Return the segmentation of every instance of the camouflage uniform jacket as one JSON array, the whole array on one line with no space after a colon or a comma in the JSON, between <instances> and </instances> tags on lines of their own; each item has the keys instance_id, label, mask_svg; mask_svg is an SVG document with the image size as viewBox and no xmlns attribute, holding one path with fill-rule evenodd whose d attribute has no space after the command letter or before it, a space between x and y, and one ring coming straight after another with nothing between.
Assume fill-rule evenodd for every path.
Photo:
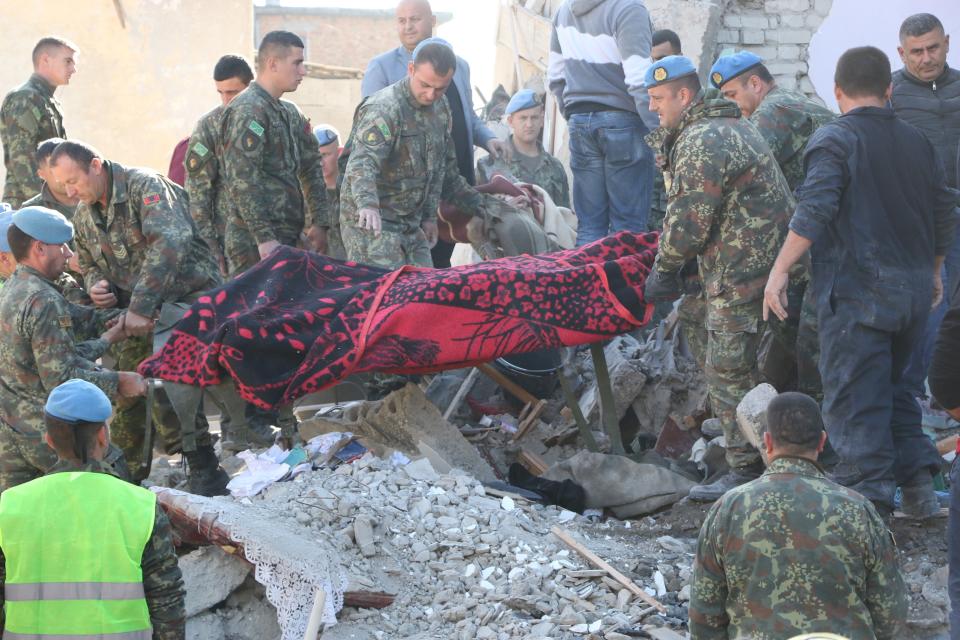
<instances>
[{"instance_id":1,"label":"camouflage uniform jacket","mask_svg":"<svg viewBox=\"0 0 960 640\"><path fill-rule=\"evenodd\" d=\"M561 162L545 151L541 146L539 150L539 163L534 170L528 170L528 166L522 162L519 153L513 143L512 134L507 142L513 150L513 155L510 161L506 162L496 156L489 155L477 161L477 184L483 184L488 183L497 172L506 172L508 176L527 183L534 184L544 189L558 206L570 208L570 197L568 180L566 172Z\"/></svg>"},{"instance_id":2,"label":"camouflage uniform jacket","mask_svg":"<svg viewBox=\"0 0 960 640\"><path fill-rule=\"evenodd\" d=\"M54 87L34 73L24 85L6 95L0 108L0 140L3 146L6 177L2 200L17 208L26 200L40 191L41 181L37 175L36 150L40 142L53 137L66 138L59 104L54 97Z\"/></svg>"},{"instance_id":3,"label":"camouflage uniform jacket","mask_svg":"<svg viewBox=\"0 0 960 640\"><path fill-rule=\"evenodd\" d=\"M836 115L825 107L802 95L775 86L765 97L749 119L754 123L770 147L776 160L785 176L792 194L802 184L804 177L803 154L810 136L822 125L835 119Z\"/></svg>"},{"instance_id":4,"label":"camouflage uniform jacket","mask_svg":"<svg viewBox=\"0 0 960 640\"><path fill-rule=\"evenodd\" d=\"M117 396L118 374L102 369L94 361L105 353L110 345L99 337L105 321L117 315L117 310L99 310L70 303L61 294L53 283L31 267L19 265L0 291L0 420L20 433L43 432L43 409L47 396L52 389L69 379L80 378L95 384L113 399Z\"/></svg>"},{"instance_id":5,"label":"camouflage uniform jacket","mask_svg":"<svg viewBox=\"0 0 960 640\"><path fill-rule=\"evenodd\" d=\"M191 296L220 284L219 271L207 246L199 237L189 213L186 195L182 188L153 171L122 166L112 162L103 162L109 178L107 206L80 204L74 218L79 261L86 282L91 285L104 278L116 288L120 305L142 316L152 317L162 303L189 300Z\"/></svg>"},{"instance_id":6,"label":"camouflage uniform jacket","mask_svg":"<svg viewBox=\"0 0 960 640\"><path fill-rule=\"evenodd\" d=\"M231 212L253 237L257 244L273 241L295 246L304 230L314 224L327 227L327 207L319 146L307 117L291 102L274 98L254 81L224 109L221 122L222 166Z\"/></svg>"},{"instance_id":7,"label":"camouflage uniform jacket","mask_svg":"<svg viewBox=\"0 0 960 640\"><path fill-rule=\"evenodd\" d=\"M479 212L485 200L459 175L451 132L452 121L447 99L438 100L428 107L420 106L413 96L408 79L404 79L373 94L359 107L351 135L352 147L345 171L341 191L341 224L354 226L358 211L366 207L378 209L387 229L390 224L416 227L425 222L436 222L440 197L466 211Z\"/></svg>"},{"instance_id":8,"label":"camouflage uniform jacket","mask_svg":"<svg viewBox=\"0 0 960 640\"><path fill-rule=\"evenodd\" d=\"M813 460L791 457L774 458L761 478L729 491L710 510L700 532L689 607L691 635L699 640L746 638L753 640L777 640L804 633L831 632L852 640L899 639L898 626L906 619L908 602L892 536L871 502L858 493L828 480Z\"/></svg>"},{"instance_id":9,"label":"camouflage uniform jacket","mask_svg":"<svg viewBox=\"0 0 960 640\"><path fill-rule=\"evenodd\" d=\"M787 232L787 226L794 204L789 188L766 143L753 125L742 118L737 105L720 97L716 90L708 90L705 97L695 99L675 129L656 129L646 138L654 149L662 149L664 178L668 196L668 204L657 260L657 268L663 273L677 273L691 259L699 257L699 270L707 305L707 328L711 330L756 331L759 315L753 307L760 303L769 272Z\"/></svg>"},{"instance_id":10,"label":"camouflage uniform jacket","mask_svg":"<svg viewBox=\"0 0 960 640\"><path fill-rule=\"evenodd\" d=\"M77 207L76 205L66 205L57 200L45 182L41 184L40 192L22 203L20 207L35 206L42 206L56 211L60 213L69 220L72 220Z\"/></svg>"},{"instance_id":11,"label":"camouflage uniform jacket","mask_svg":"<svg viewBox=\"0 0 960 640\"><path fill-rule=\"evenodd\" d=\"M155 511L153 530L141 557L144 593L153 629L152 640L185 640L185 590L181 572L174 549L171 524L158 504ZM108 465L100 461L91 461L82 465L60 459L47 473L79 472L102 473L114 475ZM3 599L3 585L5 581L5 564L3 554L0 550L0 631L2 631L4 620L2 611Z\"/></svg>"},{"instance_id":12,"label":"camouflage uniform jacket","mask_svg":"<svg viewBox=\"0 0 960 640\"><path fill-rule=\"evenodd\" d=\"M218 259L224 255L224 234L226 222L226 192L222 181L221 168L222 162L221 125L224 107L219 106L201 117L189 139L185 162L186 175L185 188L189 196L190 213L200 236Z\"/></svg>"}]
</instances>

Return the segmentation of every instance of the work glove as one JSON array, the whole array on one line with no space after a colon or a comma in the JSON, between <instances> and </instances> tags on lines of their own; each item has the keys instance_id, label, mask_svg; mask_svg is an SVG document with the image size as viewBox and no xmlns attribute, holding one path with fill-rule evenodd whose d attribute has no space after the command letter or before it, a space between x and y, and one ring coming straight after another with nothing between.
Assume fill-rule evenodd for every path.
<instances>
[{"instance_id":1,"label":"work glove","mask_svg":"<svg viewBox=\"0 0 960 640\"><path fill-rule=\"evenodd\" d=\"M651 271L645 283L644 296L646 302L650 303L669 302L679 298L685 293L684 284L680 276L679 272L669 273L664 273L655 267Z\"/></svg>"}]
</instances>

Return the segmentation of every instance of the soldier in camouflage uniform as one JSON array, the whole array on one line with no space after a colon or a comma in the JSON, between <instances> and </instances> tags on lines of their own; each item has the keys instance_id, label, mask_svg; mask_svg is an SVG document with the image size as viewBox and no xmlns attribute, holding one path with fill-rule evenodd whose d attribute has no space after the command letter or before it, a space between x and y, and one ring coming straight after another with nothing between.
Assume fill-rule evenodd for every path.
<instances>
[{"instance_id":1,"label":"soldier in camouflage uniform","mask_svg":"<svg viewBox=\"0 0 960 640\"><path fill-rule=\"evenodd\" d=\"M331 124L321 124L314 127L314 134L317 139L322 160L328 210L328 221L329 227L325 229L315 224L311 228L308 232L308 243L314 251L322 252L322 246L320 240L325 237L326 241L326 254L333 258L347 260L346 251L343 244L339 218L340 184L340 173L339 158L340 154L339 133Z\"/></svg>"},{"instance_id":2,"label":"soldier in camouflage uniform","mask_svg":"<svg viewBox=\"0 0 960 640\"><path fill-rule=\"evenodd\" d=\"M42 142L38 145L36 155L37 173L42 182L39 193L30 198L23 203L21 207L40 206L57 211L69 220L73 218L78 202L77 198L69 198L63 186L53 179L49 163L49 159L56 147L65 140L61 138L51 138Z\"/></svg>"},{"instance_id":3,"label":"soldier in camouflage uniform","mask_svg":"<svg viewBox=\"0 0 960 640\"><path fill-rule=\"evenodd\" d=\"M784 393L773 400L766 411L768 431L763 435L770 464L761 478L732 490L711 508L700 530L692 583L689 626L692 637L701 640L748 638L752 640L780 640L804 633L833 633L851 640L892 640L904 637L900 632L908 610L908 595L898 567L898 558L891 533L871 502L856 492L829 481L816 461L827 437L816 401L801 393Z\"/></svg>"},{"instance_id":4,"label":"soldier in camouflage uniform","mask_svg":"<svg viewBox=\"0 0 960 640\"><path fill-rule=\"evenodd\" d=\"M68 84L76 69L75 62L77 47L62 39L48 37L39 40L32 53L34 72L26 83L6 96L0 106L0 141L3 147L6 176L2 199L16 209L41 190L41 181L37 174L36 153L37 147L42 141L54 137L66 138L60 106L54 97L55 88Z\"/></svg>"},{"instance_id":5,"label":"soldier in camouflage uniform","mask_svg":"<svg viewBox=\"0 0 960 640\"><path fill-rule=\"evenodd\" d=\"M71 380L53 390L45 405L37 408L46 414L46 429L50 452L56 462L46 474L67 473L91 473L115 475L113 468L105 462L102 452L104 443L109 443L109 434L104 422L110 415L109 404L102 391L82 380ZM143 599L146 603L152 633L148 634L153 640L183 640L185 636L185 589L174 546L170 523L160 504L154 504L150 534L138 559L142 575ZM55 505L39 504L35 512L22 523L24 534L52 523L60 512ZM7 566L20 566L30 558L17 558L15 554L24 552L16 544L0 549L0 612L4 603L3 593ZM116 515L109 512L124 508L103 497L78 494L79 489L73 488L70 496L54 495L47 490L48 500L63 500L82 505L95 497L108 504L97 513L106 512L108 521L112 523ZM109 483L100 490L130 492L129 488ZM81 553L75 558L81 567L92 561ZM97 565L110 564L112 558L97 558ZM87 540L71 550L88 547L91 541ZM29 495L42 498L45 492L39 491ZM0 613L0 630L7 619ZM20 522L11 518L10 523L16 526ZM79 536L83 540L84 532L80 530ZM134 492L147 491L138 487ZM24 487L27 492L34 487ZM5 535L4 544L10 537Z\"/></svg>"},{"instance_id":6,"label":"soldier in camouflage uniform","mask_svg":"<svg viewBox=\"0 0 960 640\"><path fill-rule=\"evenodd\" d=\"M184 162L186 178L184 186L189 196L190 212L200 236L207 244L225 277L227 273L224 245L228 197L221 170L223 146L221 142L221 122L225 107L250 84L253 78L252 70L243 58L235 55L225 55L218 60L214 70L214 81L222 103L199 119L189 139Z\"/></svg>"},{"instance_id":7,"label":"soldier in camouflage uniform","mask_svg":"<svg viewBox=\"0 0 960 640\"><path fill-rule=\"evenodd\" d=\"M70 223L55 211L39 208L23 208L6 225L0 224L3 236L12 240L11 252L20 263L0 293L0 491L40 476L55 462L55 457L43 441L43 404L49 392L67 379L82 378L98 386L112 399L139 397L145 390L145 383L138 373L109 371L94 363L110 346L126 337L121 322L107 330L105 323L119 315L118 310L99 310L69 303L55 286L71 253L67 243L74 233Z\"/></svg>"},{"instance_id":8,"label":"soldier in camouflage uniform","mask_svg":"<svg viewBox=\"0 0 960 640\"><path fill-rule=\"evenodd\" d=\"M291 32L273 31L265 36L258 51L256 80L223 110L221 124L223 146L222 168L228 191L229 216L225 227L224 248L230 275L237 275L251 267L281 244L298 246L305 231L315 225L320 228L329 227L321 159L310 122L294 104L279 98L285 93L295 91L305 74L303 63L303 42Z\"/></svg>"},{"instance_id":9,"label":"soldier in camouflage uniform","mask_svg":"<svg viewBox=\"0 0 960 640\"><path fill-rule=\"evenodd\" d=\"M394 269L406 264L431 268L430 246L437 240L437 208L441 198L462 210L481 215L491 207L503 207L498 199L478 193L458 173L451 131L450 109L443 95L454 74L456 58L449 44L437 38L429 38L418 45L408 69L408 77L370 96L359 108L351 136L352 146L342 186L340 219L342 236L349 260Z\"/></svg>"},{"instance_id":10,"label":"soldier in camouflage uniform","mask_svg":"<svg viewBox=\"0 0 960 640\"><path fill-rule=\"evenodd\" d=\"M512 132L507 144L512 152L504 155L489 155L477 161L477 184L484 184L490 181L497 172L511 179L537 185L545 190L557 206L570 208L570 193L566 171L560 162L544 150L540 142L540 136L543 128L544 110L542 99L532 90L524 89L513 95L506 108L507 122Z\"/></svg>"},{"instance_id":11,"label":"soldier in camouflage uniform","mask_svg":"<svg viewBox=\"0 0 960 640\"><path fill-rule=\"evenodd\" d=\"M715 90L702 91L693 64L683 56L670 56L652 65L645 77L652 109L660 114L661 128L648 136L648 141L666 156L665 174L670 185L668 207L656 263L646 286L649 301L677 298L682 292L681 271L688 262L697 257L706 305L707 352L705 369L711 406L726 439L726 455L731 471L713 484L694 487L690 493L691 499L714 500L728 489L758 476L762 466L758 453L743 436L736 423L735 410L742 397L756 385L758 376L756 361L765 278L785 234L793 202L786 183L767 145L754 127L743 119L737 105L720 97Z\"/></svg>"},{"instance_id":12,"label":"soldier in camouflage uniform","mask_svg":"<svg viewBox=\"0 0 960 640\"><path fill-rule=\"evenodd\" d=\"M154 321L164 303L191 303L204 292L221 284L220 274L207 246L198 236L189 212L186 195L182 188L153 171L126 167L103 159L95 150L80 142L68 141L58 146L51 158L54 175L80 203L74 218L79 261L91 298L98 307L126 309L125 330L140 339L126 341L116 355L118 368L133 369L153 353L152 336ZM142 479L149 470L150 461L142 459L146 403L139 400L132 404L122 403L112 424L115 443L123 449L135 478ZM195 488L210 492L220 478L205 418L200 413L196 423L198 451L184 451L194 475ZM179 450L179 423L170 407L165 404L157 408L159 433L168 454Z\"/></svg>"},{"instance_id":13,"label":"soldier in camouflage uniform","mask_svg":"<svg viewBox=\"0 0 960 640\"><path fill-rule=\"evenodd\" d=\"M749 51L718 58L711 71L711 82L728 99L737 103L745 117L755 124L773 152L792 192L802 184L804 176L803 153L812 134L822 125L835 119L835 114L820 104L802 95L779 87L759 57ZM809 281L809 265L807 260L797 265L791 279L791 314L784 323L775 318L770 321L773 341L771 348L792 371L764 370L763 362L760 369L768 376L789 382L796 376L798 390L817 398L822 397L818 370L819 345L816 328L816 308L811 296L805 295ZM779 389L785 385L772 381Z\"/></svg>"}]
</instances>

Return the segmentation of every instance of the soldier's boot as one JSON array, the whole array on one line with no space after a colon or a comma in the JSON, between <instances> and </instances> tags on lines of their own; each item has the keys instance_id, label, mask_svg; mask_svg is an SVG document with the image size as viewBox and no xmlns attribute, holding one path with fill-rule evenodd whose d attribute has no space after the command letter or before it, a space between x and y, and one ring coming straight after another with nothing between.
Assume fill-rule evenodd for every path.
<instances>
[{"instance_id":1,"label":"soldier's boot","mask_svg":"<svg viewBox=\"0 0 960 640\"><path fill-rule=\"evenodd\" d=\"M901 487L902 495L902 512L910 518L925 519L939 514L940 508L939 501L934 489L933 480L928 471L922 469L909 481Z\"/></svg>"},{"instance_id":2,"label":"soldier's boot","mask_svg":"<svg viewBox=\"0 0 960 640\"><path fill-rule=\"evenodd\" d=\"M697 485L691 488L688 495L691 500L702 502L712 502L721 498L727 491L758 478L763 471L763 463L757 463L744 467L734 468L712 483Z\"/></svg>"},{"instance_id":3,"label":"soldier's boot","mask_svg":"<svg viewBox=\"0 0 960 640\"><path fill-rule=\"evenodd\" d=\"M705 436L715 438L723 435L722 423L719 418L709 418L703 421L700 428L701 433Z\"/></svg>"},{"instance_id":4,"label":"soldier's boot","mask_svg":"<svg viewBox=\"0 0 960 640\"><path fill-rule=\"evenodd\" d=\"M228 493L226 486L230 479L228 475L219 465L219 461L211 445L199 446L196 451L185 453L188 465L188 491L197 495L207 496L224 495Z\"/></svg>"}]
</instances>

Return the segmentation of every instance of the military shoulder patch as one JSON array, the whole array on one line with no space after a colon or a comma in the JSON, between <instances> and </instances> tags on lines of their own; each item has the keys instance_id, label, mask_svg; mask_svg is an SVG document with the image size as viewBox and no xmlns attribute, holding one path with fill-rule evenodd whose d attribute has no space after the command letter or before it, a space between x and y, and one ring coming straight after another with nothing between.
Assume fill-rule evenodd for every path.
<instances>
[{"instance_id":1,"label":"military shoulder patch","mask_svg":"<svg viewBox=\"0 0 960 640\"><path fill-rule=\"evenodd\" d=\"M192 147L193 151L202 158L206 156L209 152L208 148L200 142L196 142Z\"/></svg>"},{"instance_id":2,"label":"military shoulder patch","mask_svg":"<svg viewBox=\"0 0 960 640\"><path fill-rule=\"evenodd\" d=\"M144 196L142 201L144 205L148 206L156 204L161 201L161 196L156 193L149 193Z\"/></svg>"},{"instance_id":3,"label":"military shoulder patch","mask_svg":"<svg viewBox=\"0 0 960 640\"><path fill-rule=\"evenodd\" d=\"M58 322L59 326L63 329L70 329L73 327L71 315L62 315L58 317Z\"/></svg>"},{"instance_id":4,"label":"military shoulder patch","mask_svg":"<svg viewBox=\"0 0 960 640\"><path fill-rule=\"evenodd\" d=\"M248 129L252 132L259 137L263 136L265 130L264 127L255 120L251 120L248 125Z\"/></svg>"},{"instance_id":5,"label":"military shoulder patch","mask_svg":"<svg viewBox=\"0 0 960 640\"><path fill-rule=\"evenodd\" d=\"M34 105L32 106L31 107L31 111L34 116L37 120L37 121L41 121L42 119L42 113L38 107Z\"/></svg>"},{"instance_id":6,"label":"military shoulder patch","mask_svg":"<svg viewBox=\"0 0 960 640\"><path fill-rule=\"evenodd\" d=\"M388 124L382 117L377 117L371 126L362 134L361 138L366 145L372 147L378 147L391 142L393 136Z\"/></svg>"}]
</instances>

